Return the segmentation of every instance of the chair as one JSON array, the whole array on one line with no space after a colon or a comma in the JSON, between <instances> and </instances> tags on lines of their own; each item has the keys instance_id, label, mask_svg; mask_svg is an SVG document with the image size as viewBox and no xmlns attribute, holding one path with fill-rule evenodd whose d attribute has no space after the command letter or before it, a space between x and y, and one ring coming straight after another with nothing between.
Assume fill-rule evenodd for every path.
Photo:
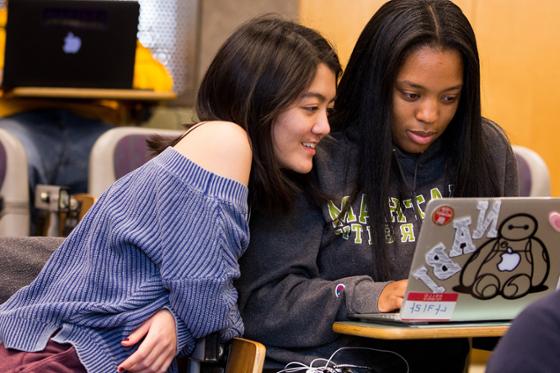
<instances>
[{"instance_id":1,"label":"chair","mask_svg":"<svg viewBox=\"0 0 560 373\"><path fill-rule=\"evenodd\" d=\"M0 237L0 251L2 258L0 261L0 304L4 302L14 293L22 287L29 284L37 275L54 250L63 242L63 238L59 237L48 237L39 236L35 237Z\"/></svg>"},{"instance_id":2,"label":"chair","mask_svg":"<svg viewBox=\"0 0 560 373\"><path fill-rule=\"evenodd\" d=\"M230 343L225 346L219 342L219 337L217 333L210 335L198 342L194 351L188 359L179 360L179 372L196 373L261 373L263 369L266 352L266 347L262 344L255 341L242 338L234 338Z\"/></svg>"},{"instance_id":3,"label":"chair","mask_svg":"<svg viewBox=\"0 0 560 373\"><path fill-rule=\"evenodd\" d=\"M241 338L234 338L230 347L230 352L226 366L226 373L261 373L263 369L266 351L265 346L258 342Z\"/></svg>"},{"instance_id":4,"label":"chair","mask_svg":"<svg viewBox=\"0 0 560 373\"><path fill-rule=\"evenodd\" d=\"M18 289L30 283L39 272L54 250L63 242L63 238L59 237L0 237L0 251L2 255L0 262L0 303L4 302ZM262 373L266 349L261 343L241 338L234 338L230 345L228 357L225 366L225 373ZM217 355L213 366L223 366L224 346L217 343L217 335L212 335L198 344L195 351L189 361L183 361L181 372L196 373L201 371L200 366L207 358L211 345Z\"/></svg>"},{"instance_id":5,"label":"chair","mask_svg":"<svg viewBox=\"0 0 560 373\"><path fill-rule=\"evenodd\" d=\"M27 156L22 144L18 139L5 130L0 129L0 195L2 198L2 205L0 223L0 236L28 236L30 231L29 200L29 188L28 177Z\"/></svg>"},{"instance_id":6,"label":"chair","mask_svg":"<svg viewBox=\"0 0 560 373\"><path fill-rule=\"evenodd\" d=\"M146 141L150 136L157 135L175 137L183 133L185 131L134 127L118 127L109 130L99 137L92 148L89 161L88 191L93 197L98 198L100 194L106 190L114 181L140 166L150 158Z\"/></svg>"},{"instance_id":7,"label":"chair","mask_svg":"<svg viewBox=\"0 0 560 373\"><path fill-rule=\"evenodd\" d=\"M520 196L550 196L551 189L550 182L550 176L548 167L540 155L534 151L526 147L518 145L513 145L512 148L516 158L518 171Z\"/></svg>"},{"instance_id":8,"label":"chair","mask_svg":"<svg viewBox=\"0 0 560 373\"><path fill-rule=\"evenodd\" d=\"M44 231L45 236L67 236L100 194L105 190L117 179L145 163L150 157L146 140L155 135L168 136L172 138L181 135L183 131L132 127L118 127L108 131L98 138L93 147L90 155L89 166L88 187L89 193L76 195L62 199L63 194L68 192L66 187L54 185L36 185L35 207L49 212L48 224ZM67 204L60 204L63 200Z\"/></svg>"}]
</instances>

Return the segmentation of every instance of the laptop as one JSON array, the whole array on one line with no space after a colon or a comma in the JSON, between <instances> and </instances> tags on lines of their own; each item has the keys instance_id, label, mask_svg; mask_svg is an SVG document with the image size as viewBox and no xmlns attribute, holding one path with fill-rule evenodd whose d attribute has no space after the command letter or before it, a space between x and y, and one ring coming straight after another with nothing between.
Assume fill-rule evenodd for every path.
<instances>
[{"instance_id":1,"label":"laptop","mask_svg":"<svg viewBox=\"0 0 560 373\"><path fill-rule=\"evenodd\" d=\"M420 232L408 279L408 285L400 313L353 314L349 317L363 321L420 324L457 322L510 321L528 304L555 291L558 287L560 272L560 198L546 197L510 197L506 198L448 198L431 200L426 207L424 220Z\"/></svg>"},{"instance_id":2,"label":"laptop","mask_svg":"<svg viewBox=\"0 0 560 373\"><path fill-rule=\"evenodd\" d=\"M135 1L83 0L9 0L8 5L5 56L2 84L3 89L19 87L59 87L132 89L139 11L139 4Z\"/></svg>"}]
</instances>

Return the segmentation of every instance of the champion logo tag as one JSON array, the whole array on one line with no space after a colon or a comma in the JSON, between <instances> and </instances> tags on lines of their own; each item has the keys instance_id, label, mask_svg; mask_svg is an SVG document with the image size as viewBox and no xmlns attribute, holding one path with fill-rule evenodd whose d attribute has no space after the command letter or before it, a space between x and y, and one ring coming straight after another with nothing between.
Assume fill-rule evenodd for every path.
<instances>
[{"instance_id":1,"label":"champion logo tag","mask_svg":"<svg viewBox=\"0 0 560 373\"><path fill-rule=\"evenodd\" d=\"M342 295L345 289L345 285L343 284L337 284L335 288L335 295L338 299Z\"/></svg>"}]
</instances>

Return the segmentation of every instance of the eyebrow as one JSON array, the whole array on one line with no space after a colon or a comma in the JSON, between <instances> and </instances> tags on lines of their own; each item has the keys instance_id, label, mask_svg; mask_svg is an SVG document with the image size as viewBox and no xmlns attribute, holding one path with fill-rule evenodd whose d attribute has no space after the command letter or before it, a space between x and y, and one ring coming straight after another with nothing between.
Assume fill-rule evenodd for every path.
<instances>
[{"instance_id":1,"label":"eyebrow","mask_svg":"<svg viewBox=\"0 0 560 373\"><path fill-rule=\"evenodd\" d=\"M323 102L327 101L327 98L323 95L319 93L313 92L304 92L300 97L301 99L308 98L316 98ZM334 96L333 99L328 102L332 102L335 100Z\"/></svg>"},{"instance_id":2,"label":"eyebrow","mask_svg":"<svg viewBox=\"0 0 560 373\"><path fill-rule=\"evenodd\" d=\"M425 87L416 83L406 80L401 80L403 81L397 81L397 84L402 85L407 85L413 88L420 89L425 89ZM459 89L461 89L463 85L462 83L451 87L449 87L443 90L443 92Z\"/></svg>"}]
</instances>

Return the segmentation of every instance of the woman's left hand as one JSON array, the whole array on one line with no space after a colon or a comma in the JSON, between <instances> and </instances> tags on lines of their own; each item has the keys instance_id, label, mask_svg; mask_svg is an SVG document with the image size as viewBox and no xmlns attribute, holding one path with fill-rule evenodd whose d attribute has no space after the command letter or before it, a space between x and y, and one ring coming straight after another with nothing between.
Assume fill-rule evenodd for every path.
<instances>
[{"instance_id":1,"label":"woman's left hand","mask_svg":"<svg viewBox=\"0 0 560 373\"><path fill-rule=\"evenodd\" d=\"M163 309L152 316L130 335L129 338L123 340L121 344L126 347L132 347L144 338L137 351L130 356L118 366L118 372L165 372L171 363L176 354L176 329L175 320L170 311Z\"/></svg>"}]
</instances>

